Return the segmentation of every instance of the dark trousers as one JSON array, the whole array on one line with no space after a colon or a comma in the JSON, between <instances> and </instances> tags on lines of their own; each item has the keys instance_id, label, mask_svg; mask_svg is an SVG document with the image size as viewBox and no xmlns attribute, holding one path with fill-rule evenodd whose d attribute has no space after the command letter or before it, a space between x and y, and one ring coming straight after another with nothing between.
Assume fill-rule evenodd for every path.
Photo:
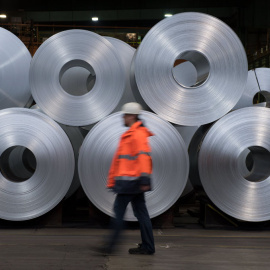
<instances>
[{"instance_id":1,"label":"dark trousers","mask_svg":"<svg viewBox=\"0 0 270 270\"><path fill-rule=\"evenodd\" d=\"M143 248L151 252L155 252L154 240L151 221L146 207L144 193L137 194L117 194L114 204L114 209L115 217L112 222L113 233L112 233L109 245L109 249L112 251L114 248L115 244L119 238L121 232L124 226L124 222L123 219L128 203L131 202L134 214L138 220L140 225L140 229L142 242L142 248Z\"/></svg>"}]
</instances>

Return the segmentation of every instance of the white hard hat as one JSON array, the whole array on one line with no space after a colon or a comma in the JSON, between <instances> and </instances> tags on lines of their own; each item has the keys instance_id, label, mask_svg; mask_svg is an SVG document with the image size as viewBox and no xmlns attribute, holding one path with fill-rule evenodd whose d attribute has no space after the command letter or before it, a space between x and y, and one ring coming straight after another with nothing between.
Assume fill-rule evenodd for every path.
<instances>
[{"instance_id":1,"label":"white hard hat","mask_svg":"<svg viewBox=\"0 0 270 270\"><path fill-rule=\"evenodd\" d=\"M142 110L142 106L138 103L134 102L129 102L131 103L127 103L122 106L122 112L125 114L140 114L141 110Z\"/></svg>"}]
</instances>

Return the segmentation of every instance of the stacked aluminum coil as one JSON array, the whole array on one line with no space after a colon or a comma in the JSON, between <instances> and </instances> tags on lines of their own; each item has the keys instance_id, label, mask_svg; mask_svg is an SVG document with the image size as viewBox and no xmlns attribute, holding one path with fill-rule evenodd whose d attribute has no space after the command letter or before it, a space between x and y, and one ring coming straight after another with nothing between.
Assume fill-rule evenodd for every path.
<instances>
[{"instance_id":1,"label":"stacked aluminum coil","mask_svg":"<svg viewBox=\"0 0 270 270\"><path fill-rule=\"evenodd\" d=\"M92 32L83 30L67 30L54 35L43 43L36 52L33 58L30 69L30 85L32 94L34 99L43 112L60 123L73 126L82 126L92 124L100 120L112 112L122 97L125 85L125 74L123 66L113 45L105 38ZM88 92L83 95L77 96L72 95L65 91L60 83L66 71L75 67L80 67L89 71L91 75L96 77L93 88Z\"/></svg>"},{"instance_id":2,"label":"stacked aluminum coil","mask_svg":"<svg viewBox=\"0 0 270 270\"><path fill-rule=\"evenodd\" d=\"M146 198L147 205L150 217L154 217L162 213L175 203L184 189L186 184L188 173L188 158L186 145L181 136L173 126L153 113L144 111L140 116L144 123L155 135L149 139L152 150L153 168L153 191L147 193ZM109 116L95 125L87 135L80 150L79 163L79 174L83 188L89 198L97 207L108 215L113 216L113 208L114 194L110 191L105 189L107 176L114 153L116 150L121 134L127 130L123 123L122 113L118 112ZM125 219L131 221L136 220L131 209L128 208Z\"/></svg>"},{"instance_id":3,"label":"stacked aluminum coil","mask_svg":"<svg viewBox=\"0 0 270 270\"><path fill-rule=\"evenodd\" d=\"M213 203L227 214L238 219L251 222L257 222L269 220L268 200L269 194L269 179L270 175L269 164L269 134L267 128L270 111L266 108L259 108L260 106L269 107L269 88L270 68L258 68L248 72L248 78L245 90L239 101L233 109L234 111L225 116L219 120L213 125L207 125L200 127L193 137L189 151L190 161L190 171L189 176L194 187L202 187ZM257 104L254 104L256 95L260 95L264 97L266 102Z\"/></svg>"},{"instance_id":4,"label":"stacked aluminum coil","mask_svg":"<svg viewBox=\"0 0 270 270\"><path fill-rule=\"evenodd\" d=\"M240 98L244 90L247 78L247 58L243 47L239 39L236 35L226 24L214 17L205 14L188 12L186 13L181 13L165 19L158 23L147 33L137 51L134 58L134 67L132 77L135 81L140 94L150 108L161 117L169 121L179 125L196 126L212 122L223 116L233 108ZM190 62L195 67L197 75L195 85L190 85L180 79L176 76L174 64L177 60L183 60Z\"/></svg>"},{"instance_id":5,"label":"stacked aluminum coil","mask_svg":"<svg viewBox=\"0 0 270 270\"><path fill-rule=\"evenodd\" d=\"M249 221L264 221L270 219L270 169L269 165L270 161L270 132L269 128L270 120L270 110L266 108L254 107L248 107L233 112L225 116L213 125L204 138L199 155L199 170L202 183L205 190L210 199L222 210L229 215L242 220ZM247 170L246 159L249 151L251 153L253 161L249 170Z\"/></svg>"},{"instance_id":6,"label":"stacked aluminum coil","mask_svg":"<svg viewBox=\"0 0 270 270\"><path fill-rule=\"evenodd\" d=\"M10 174L5 174L3 169L0 175L0 195L1 199L0 208L0 218L8 220L18 221L31 219L42 215L50 210L58 204L66 194L70 186L73 177L75 164L72 146L67 136L60 126L47 116L34 110L19 108L4 109L0 111L0 123L1 127L0 134L0 151L1 159L6 157L1 155L6 151L13 150L17 147L23 147L31 151L35 158L36 162L36 167L32 176L28 175L25 179L14 177Z\"/></svg>"},{"instance_id":7,"label":"stacked aluminum coil","mask_svg":"<svg viewBox=\"0 0 270 270\"><path fill-rule=\"evenodd\" d=\"M190 12L177 14L158 23L146 35L137 51L121 41L83 30L69 30L56 34L43 43L34 56L29 70L31 91L35 101L44 113L20 111L21 117L33 118L33 127L27 126L27 120L9 118L12 129L3 124L2 146L0 162L2 187L5 209L0 210L0 218L12 220L23 220L39 216L53 208L62 198L71 196L77 190L79 179L88 198L95 206L108 215L113 216L112 207L115 195L106 189L107 174L120 136L126 129L119 111L124 103L136 100L143 105L144 110L141 116L146 125L155 135L150 139L153 155L153 191L146 193L146 202L151 217L158 216L171 207L181 195L189 193L193 187L202 186L213 203L227 214L246 221L263 221L269 219L268 206L269 202L268 169L270 135L267 129L269 118L268 109L256 107L244 108L252 105L255 93L263 94L268 103L268 68L247 72L247 60L242 44L234 32L224 22L206 14ZM42 174L45 170L58 176L54 186ZM11 207L19 203L25 206L27 213L19 213ZM7 116L16 112L12 111L0 111L0 121L6 121ZM131 221L137 220L129 207L124 218ZM15 128L17 133L13 140L7 140L5 135ZM47 196L39 201L34 193L42 190ZM44 127L44 133L38 133L44 121L49 127ZM22 138L26 137L23 132L27 133L30 139L25 143ZM49 170L48 166L57 167L56 172ZM83 141L81 127L86 136ZM68 129L73 135L65 135ZM51 153L48 149L57 148ZM30 134L39 134L36 138ZM35 205L31 206L34 199Z\"/></svg>"}]
</instances>

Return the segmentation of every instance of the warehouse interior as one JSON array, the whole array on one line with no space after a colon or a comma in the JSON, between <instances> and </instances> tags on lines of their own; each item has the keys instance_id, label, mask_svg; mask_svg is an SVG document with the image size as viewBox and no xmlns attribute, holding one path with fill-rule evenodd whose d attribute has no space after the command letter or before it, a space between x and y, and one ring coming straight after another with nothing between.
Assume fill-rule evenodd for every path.
<instances>
[{"instance_id":1,"label":"warehouse interior","mask_svg":"<svg viewBox=\"0 0 270 270\"><path fill-rule=\"evenodd\" d=\"M102 153L111 152L110 138L103 138L106 129L114 144L120 128L117 111L122 107L114 106L113 115L108 114L96 121L86 124L75 124L55 119L73 142L70 149L75 156L73 163L75 174L71 187L54 203L46 210L42 209L38 214L23 213L31 202L31 198L21 209L23 214L16 216L12 209L6 216L0 212L0 234L3 240L1 245L5 259L0 264L0 269L116 269L269 269L269 238L270 220L267 216L269 205L267 199L270 153L267 142L267 126L268 116L259 120L269 107L268 101L270 89L270 50L270 2L266 0L176 1L100 1L88 2L79 0L55 1L12 1L2 0L0 8L0 27L8 31L21 41L30 53L32 59L30 71L33 98L21 107L37 109L39 114L47 95L41 96L38 85L43 72L40 67L46 62L44 57L42 65L38 61L44 52L40 50L45 43L68 30L88 30L102 37L117 39L130 46L134 66L145 57L135 53L140 48L142 53L146 43L161 47L171 41L162 39L152 31L157 24L174 15L193 12L213 16L230 28L217 28L217 34L228 31L228 36L236 34L230 41L234 49L223 58L223 64L232 59L235 66L244 67L231 81L244 77L252 90L251 105L232 88L227 96L239 95L237 102L222 114L223 104L215 106L215 111L220 110L220 116L215 118L202 115L204 122L192 125L181 124L182 118L177 122L173 106L168 117L160 107L148 104L149 96L140 88L139 71L135 69L131 76L131 89L137 83L135 98L142 102L147 111L141 116L154 130L158 124L164 127L155 129L167 138L163 141L158 138L153 144L160 152L156 157L162 179L154 185L156 189L149 207L156 245L156 254L150 258L127 255L127 249L138 242L140 225L129 209L126 217L123 241L119 243L117 253L111 256L99 254L96 249L108 234L112 215L110 194L107 202L106 191L100 191L100 186L90 188L86 181L87 163L92 163L93 179L100 173L102 179L106 179L108 157L102 159ZM38 153L30 147L23 148L19 143L10 143L1 149L0 166L1 174L10 184L0 183L0 189L6 194L14 194L8 189L15 185L24 185L40 170ZM90 93L97 81L94 67L74 58L60 69L60 84L68 94L79 99L86 93ZM189 61L205 72L188 86L189 92L205 87L214 76L211 59L201 60L203 54L184 52L175 58L174 67ZM202 175L211 176L205 169L211 163L225 168L219 169L225 174L216 182L224 190L235 183L248 194L244 199L232 189L228 196L222 192L217 195L208 185L213 180L204 180ZM77 69L84 81L87 77L87 87L76 91L72 79L77 73L66 73L70 67L86 68L87 72ZM241 145L241 140L245 141L244 113L248 116L247 125L256 127L253 132L254 142ZM227 135L220 132L224 127L235 136L230 147L225 140ZM229 104L231 100L224 98L211 96L202 101L211 108L211 100L223 100ZM104 142L104 148L93 147L94 136ZM115 65L114 74L120 77L112 56L106 55L109 65ZM181 145L167 152L163 148L170 148L178 139L180 133ZM173 160L174 154L181 151L185 142L187 152ZM260 184L261 199L256 197L253 188ZM262 106L255 113L247 110L250 105ZM178 85L185 87L186 80L178 80L175 72L174 78ZM236 165L232 164L232 157L227 157L229 149L236 157ZM187 178L184 186L175 191L174 185L182 185L183 178ZM56 101L49 118L58 111ZM32 128L36 132L33 119L25 129ZM240 122L225 126L238 116ZM229 180L228 187L221 182L226 176ZM93 155L83 161L83 156L92 151ZM44 118L49 130L54 124ZM243 139L239 139L234 131L239 129ZM240 173L246 182L235 180ZM181 172L181 177L176 173L177 161ZM169 175L180 179L176 180L167 179ZM199 160L199 155L205 155L205 160ZM248 208L251 203L258 211ZM0 80L3 68L0 61ZM52 157L59 167L64 166ZM207 148L216 147L211 153ZM227 165L232 174L226 172ZM239 199L239 205L232 204ZM14 134L21 132L15 128ZM199 25L194 34L200 31ZM71 130L75 125L77 132ZM91 188L96 190L97 198ZM33 192L31 188L25 194ZM219 153L224 154L219 160ZM189 164L186 172L185 163ZM159 209L160 200L163 208ZM108 98L113 100L113 94ZM233 152L233 146L238 152ZM19 160L19 166L14 165ZM164 179L174 184L166 183ZM119 81L118 88L122 87Z\"/></svg>"}]
</instances>

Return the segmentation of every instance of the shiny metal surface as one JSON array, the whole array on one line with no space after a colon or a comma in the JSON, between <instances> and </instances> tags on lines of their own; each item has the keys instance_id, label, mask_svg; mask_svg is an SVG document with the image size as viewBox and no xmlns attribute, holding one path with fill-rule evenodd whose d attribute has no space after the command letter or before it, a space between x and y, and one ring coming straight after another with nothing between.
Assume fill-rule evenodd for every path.
<instances>
[{"instance_id":1,"label":"shiny metal surface","mask_svg":"<svg viewBox=\"0 0 270 270\"><path fill-rule=\"evenodd\" d=\"M31 93L29 83L29 75L30 63L32 58L28 50L18 37L9 31L5 29L0 27L0 109L3 109L13 107L27 107L28 102L31 98Z\"/></svg>"},{"instance_id":2,"label":"shiny metal surface","mask_svg":"<svg viewBox=\"0 0 270 270\"><path fill-rule=\"evenodd\" d=\"M105 37L114 47L118 55L119 61L120 59L122 63L124 68L125 84L125 86L123 94L119 102L115 108L112 112L112 113L116 112L121 111L122 107L125 103L131 102L135 102L136 98L134 97L131 85L130 76L130 71L133 57L136 50L132 47L126 43L118 39L110 37ZM90 130L93 126L94 125L90 125L88 126L87 126L81 127L86 130ZM142 104L144 109L148 108L149 107L145 106L145 102L141 100L141 104Z\"/></svg>"},{"instance_id":3,"label":"shiny metal surface","mask_svg":"<svg viewBox=\"0 0 270 270\"><path fill-rule=\"evenodd\" d=\"M218 119L231 110L239 100L243 92L246 83L248 70L246 54L240 40L231 28L217 18L205 14L192 12L187 12L174 15L159 22L146 34L135 55L134 60L134 71L132 77L136 83L140 94L150 108L161 117L171 122L181 125L192 126L196 126L212 122ZM192 63L197 72L197 79L195 85L191 86L185 85L174 77L172 71L174 64L177 59L186 60Z\"/></svg>"},{"instance_id":4,"label":"shiny metal surface","mask_svg":"<svg viewBox=\"0 0 270 270\"><path fill-rule=\"evenodd\" d=\"M130 83L133 94L136 100L139 104L141 104L144 109L145 110L149 111L153 112L152 111L147 104L143 98L138 88L135 77L135 63L134 59L136 58L137 50L136 51L133 57L130 70Z\"/></svg>"},{"instance_id":5,"label":"shiny metal surface","mask_svg":"<svg viewBox=\"0 0 270 270\"><path fill-rule=\"evenodd\" d=\"M122 64L114 47L109 41L99 35L89 31L81 30L67 30L54 35L44 42L38 49L33 58L30 69L30 81L31 91L34 99L40 108L50 117L60 123L73 126L81 126L93 124L106 116L114 110L122 96L125 85L125 75ZM61 86L60 80L69 69L76 67L80 67L88 70L91 74L96 76L95 84L89 92L81 96L76 96L68 94Z\"/></svg>"},{"instance_id":6,"label":"shiny metal surface","mask_svg":"<svg viewBox=\"0 0 270 270\"><path fill-rule=\"evenodd\" d=\"M152 149L153 167L153 175L152 180L154 190L145 194L150 217L154 217L162 213L175 203L181 194L186 184L189 165L188 160L187 147L181 136L173 126L153 113L143 111L141 118L144 122L145 126L155 134L155 136L148 138ZM109 116L94 126L86 136L80 151L78 164L80 180L83 188L86 194L93 204L106 214L113 216L113 211L114 193L106 189L107 177L114 153L117 147L121 134L127 130L123 123L122 114L118 112ZM132 221L136 220L133 214L132 210L129 205L125 216L125 220Z\"/></svg>"},{"instance_id":7,"label":"shiny metal surface","mask_svg":"<svg viewBox=\"0 0 270 270\"><path fill-rule=\"evenodd\" d=\"M73 148L74 155L75 161L75 168L73 178L70 187L65 196L65 198L69 198L80 186L80 182L78 172L78 159L80 148L83 142L84 138L81 131L79 127L68 126L68 125L59 124L60 127L64 130L70 141ZM35 105L30 108L34 109L42 113L45 113L37 106L39 105ZM33 160L29 160L29 165L33 167ZM75 74L74 72L73 75Z\"/></svg>"},{"instance_id":8,"label":"shiny metal surface","mask_svg":"<svg viewBox=\"0 0 270 270\"><path fill-rule=\"evenodd\" d=\"M122 97L115 109L112 111L115 112L120 111L122 107L125 103L132 102L136 102L136 100L134 96L131 88L130 77L130 72L132 60L136 49L132 47L125 42L121 40L115 38L109 37L105 37L114 47L118 54L119 59L121 60L124 67L125 76L126 82L124 92Z\"/></svg>"},{"instance_id":9,"label":"shiny metal surface","mask_svg":"<svg viewBox=\"0 0 270 270\"><path fill-rule=\"evenodd\" d=\"M248 73L248 77L246 86L244 91L240 99L233 109L237 109L251 106L255 105L253 103L254 96L258 93L265 97L266 104L261 104L261 106L265 106L269 107L270 105L270 68L257 68L254 70L249 70Z\"/></svg>"},{"instance_id":10,"label":"shiny metal surface","mask_svg":"<svg viewBox=\"0 0 270 270\"><path fill-rule=\"evenodd\" d=\"M8 220L19 221L32 219L42 215L50 210L58 204L66 194L70 186L73 177L74 169L74 156L72 147L67 136L57 123L42 113L33 110L20 108L5 109L0 111L0 155L9 148L16 146L24 147L31 151L35 157L36 161L36 168L33 175L27 180L18 182L6 177L0 172L0 196L1 200L0 209L0 218Z\"/></svg>"},{"instance_id":11,"label":"shiny metal surface","mask_svg":"<svg viewBox=\"0 0 270 270\"><path fill-rule=\"evenodd\" d=\"M268 108L256 107L255 106L237 110L228 114L214 124L206 135L201 146L199 157L199 171L202 184L207 194L211 200L216 206L229 215L241 220L256 222L270 220L270 172L269 168L270 156L270 111ZM247 158L249 151L253 160L249 165ZM243 171L243 166L248 167ZM248 168L249 173L245 174Z\"/></svg>"}]
</instances>

